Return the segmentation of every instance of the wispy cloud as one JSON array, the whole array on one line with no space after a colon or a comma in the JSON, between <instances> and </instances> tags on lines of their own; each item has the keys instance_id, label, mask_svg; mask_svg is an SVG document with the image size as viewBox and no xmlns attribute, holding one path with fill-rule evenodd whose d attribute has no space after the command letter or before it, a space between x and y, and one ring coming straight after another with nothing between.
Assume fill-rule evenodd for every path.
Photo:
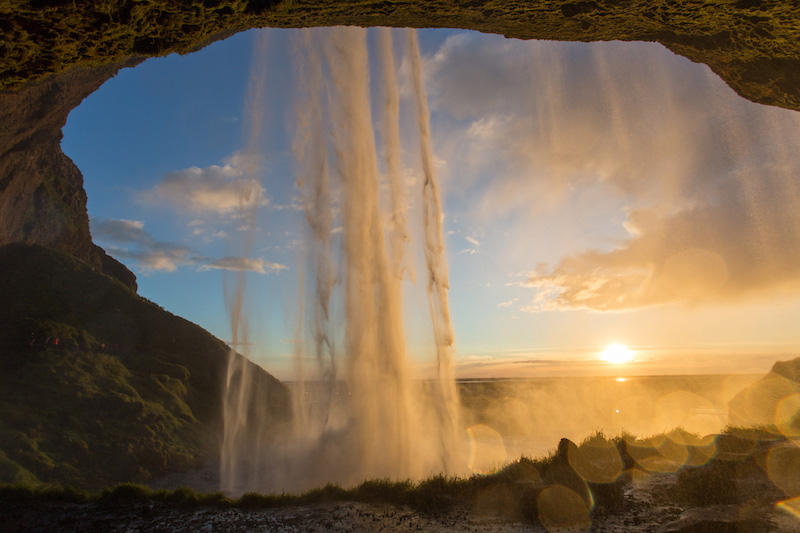
<instances>
[{"instance_id":1,"label":"wispy cloud","mask_svg":"<svg viewBox=\"0 0 800 533\"><path fill-rule=\"evenodd\" d=\"M270 262L263 259L232 257L224 257L219 259L209 262L199 267L198 270L205 271L215 269L219 269L237 271L250 271L263 274L289 269L284 265Z\"/></svg>"},{"instance_id":2,"label":"wispy cloud","mask_svg":"<svg viewBox=\"0 0 800 533\"><path fill-rule=\"evenodd\" d=\"M141 198L148 202L157 203L166 203L192 213L211 213L223 215L234 215L254 205L267 203L264 189L256 178L261 165L258 158L238 152L224 160L222 165L214 165L206 167L192 167L168 173L154 188L141 194Z\"/></svg>"},{"instance_id":3,"label":"wispy cloud","mask_svg":"<svg viewBox=\"0 0 800 533\"><path fill-rule=\"evenodd\" d=\"M774 294L791 286L800 287L800 232L796 215L799 206L792 197L746 197L738 193L736 198L718 198L714 204L708 203L670 215L650 217L646 224L637 225L642 231L615 250L605 252L589 250L566 257L553 266L542 265L525 281L539 293L531 310L551 308L585 308L601 310L620 310L681 301L697 302L725 301L763 294ZM632 213L629 219L636 219L638 214ZM749 180L764 179L753 176Z\"/></svg>"},{"instance_id":4,"label":"wispy cloud","mask_svg":"<svg viewBox=\"0 0 800 533\"><path fill-rule=\"evenodd\" d=\"M272 209L279 211L287 210L299 212L302 212L303 210L302 204L294 199L290 203L286 204L282 204L270 203L271 210Z\"/></svg>"},{"instance_id":5,"label":"wispy cloud","mask_svg":"<svg viewBox=\"0 0 800 533\"><path fill-rule=\"evenodd\" d=\"M144 222L124 219L119 220L100 218L91 218L91 230L94 238L102 244L111 243L107 248L110 253L118 258L134 260L144 272L158 271L173 272L181 265L190 265L202 260L201 256L186 246L178 244L154 240L150 233L144 230Z\"/></svg>"},{"instance_id":6,"label":"wispy cloud","mask_svg":"<svg viewBox=\"0 0 800 533\"><path fill-rule=\"evenodd\" d=\"M201 237L205 243L209 243L215 239L228 239L228 233L223 230L215 230L206 226L204 221L200 220L193 220L186 225L191 229L191 235L197 237Z\"/></svg>"},{"instance_id":7,"label":"wispy cloud","mask_svg":"<svg viewBox=\"0 0 800 533\"><path fill-rule=\"evenodd\" d=\"M92 218L91 223L91 229L94 238L102 240L109 240L120 243L126 243L131 242L136 243L152 241L151 235L143 229L145 222L125 219L116 219Z\"/></svg>"},{"instance_id":8,"label":"wispy cloud","mask_svg":"<svg viewBox=\"0 0 800 533\"><path fill-rule=\"evenodd\" d=\"M144 222L140 221L120 219L91 218L91 230L94 238L108 250L115 257L135 261L143 273L158 272L173 272L182 266L188 266L201 271L216 269L244 271L251 271L263 274L287 269L287 266L267 261L261 258L241 258L227 257L216 259L207 257L184 245L180 244L155 240L144 228Z\"/></svg>"}]
</instances>

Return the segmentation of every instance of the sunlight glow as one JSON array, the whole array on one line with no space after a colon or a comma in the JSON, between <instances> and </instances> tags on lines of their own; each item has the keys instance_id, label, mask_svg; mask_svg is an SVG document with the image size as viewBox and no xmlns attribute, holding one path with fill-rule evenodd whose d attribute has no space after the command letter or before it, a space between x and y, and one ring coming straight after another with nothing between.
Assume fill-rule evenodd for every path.
<instances>
[{"instance_id":1,"label":"sunlight glow","mask_svg":"<svg viewBox=\"0 0 800 533\"><path fill-rule=\"evenodd\" d=\"M600 359L603 361L614 364L620 364L630 362L634 357L634 352L622 345L618 344L614 344L607 347L600 355Z\"/></svg>"}]
</instances>

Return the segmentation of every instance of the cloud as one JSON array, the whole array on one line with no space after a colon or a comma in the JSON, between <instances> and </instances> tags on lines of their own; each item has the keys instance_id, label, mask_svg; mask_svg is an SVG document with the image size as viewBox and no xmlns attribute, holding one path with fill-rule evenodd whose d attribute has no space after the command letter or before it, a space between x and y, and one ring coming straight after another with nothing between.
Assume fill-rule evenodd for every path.
<instances>
[{"instance_id":1,"label":"cloud","mask_svg":"<svg viewBox=\"0 0 800 533\"><path fill-rule=\"evenodd\" d=\"M223 230L218 230L214 231L204 226L202 222L196 221L192 222L200 222L196 224L191 223L188 225L191 229L191 235L195 237L202 236L202 240L206 243L210 243L214 239L228 239L228 233Z\"/></svg>"},{"instance_id":2,"label":"cloud","mask_svg":"<svg viewBox=\"0 0 800 533\"><path fill-rule=\"evenodd\" d=\"M191 264L195 261L190 257L191 252L178 247L174 248L166 248L159 250L140 250L132 251L127 249L110 246L107 251L115 257L122 259L130 259L136 261L144 273L155 271L174 272L181 265Z\"/></svg>"},{"instance_id":3,"label":"cloud","mask_svg":"<svg viewBox=\"0 0 800 533\"><path fill-rule=\"evenodd\" d=\"M101 243L114 243L107 249L111 254L122 259L130 259L136 261L144 272L158 271L173 272L181 265L190 265L202 260L201 256L186 246L168 242L156 241L144 228L144 222L122 219L118 220L101 218L91 218L91 231L94 238ZM128 245L123 247L117 245Z\"/></svg>"},{"instance_id":4,"label":"cloud","mask_svg":"<svg viewBox=\"0 0 800 533\"><path fill-rule=\"evenodd\" d=\"M91 229L93 237L100 243L114 256L120 259L129 259L135 261L144 273L157 272L173 272L182 266L189 266L201 271L216 269L247 271L257 272L263 274L288 269L285 265L270 262L260 258L256 259L226 257L218 259L209 258L184 245L156 240L145 230L143 221L119 219L91 218ZM217 231L213 236L222 237Z\"/></svg>"},{"instance_id":5,"label":"cloud","mask_svg":"<svg viewBox=\"0 0 800 533\"><path fill-rule=\"evenodd\" d=\"M214 165L202 168L191 167L166 174L160 183L142 195L145 201L166 203L193 213L213 213L223 215L236 215L242 210L251 207L257 203L261 205L267 203L264 189L256 178L261 164L257 158L238 152L223 160L223 165Z\"/></svg>"},{"instance_id":6,"label":"cloud","mask_svg":"<svg viewBox=\"0 0 800 533\"><path fill-rule=\"evenodd\" d=\"M481 244L478 240L468 236L464 238L470 243L476 247L480 246Z\"/></svg>"},{"instance_id":7,"label":"cloud","mask_svg":"<svg viewBox=\"0 0 800 533\"><path fill-rule=\"evenodd\" d=\"M639 212L633 211L629 217L642 231L613 251L604 252L589 250L566 257L553 266L540 265L526 283L537 290L537 297L527 311L554 309L585 308L600 310L621 310L674 302L697 302L727 301L757 295L773 295L800 286L800 229L795 215L798 211L797 196L773 196L763 191L750 201L740 195L736 198L722 198L717 205L703 205L665 216L641 215L647 222L637 222ZM753 176L748 179L754 181L761 179Z\"/></svg>"},{"instance_id":8,"label":"cloud","mask_svg":"<svg viewBox=\"0 0 800 533\"><path fill-rule=\"evenodd\" d=\"M214 261L208 262L197 269L201 271L206 271L214 269L230 270L235 271L250 271L262 274L288 269L286 265L268 262L263 259L232 257L224 257Z\"/></svg>"},{"instance_id":9,"label":"cloud","mask_svg":"<svg viewBox=\"0 0 800 533\"><path fill-rule=\"evenodd\" d=\"M124 219L112 220L114 219L92 218L91 223L91 228L94 238L104 240L109 240L121 243L132 242L143 242L152 240L149 234L144 229L144 222Z\"/></svg>"},{"instance_id":10,"label":"cloud","mask_svg":"<svg viewBox=\"0 0 800 533\"><path fill-rule=\"evenodd\" d=\"M603 43L581 44L511 41L462 34L450 39L427 61L433 107L443 124L436 142L450 163L447 170L458 187L447 200L464 202L463 212L481 224L501 219L518 233L519 244L504 243L505 249L536 248L532 253L547 256L522 283L536 292L524 310L576 309L622 310L676 302L714 302L773 295L800 283L800 161L794 154L800 142L800 114L753 104L739 97L702 65L696 65L653 44ZM482 246L483 254L492 255L491 246Z\"/></svg>"},{"instance_id":11,"label":"cloud","mask_svg":"<svg viewBox=\"0 0 800 533\"><path fill-rule=\"evenodd\" d=\"M269 206L273 209L279 211L285 210L289 210L298 212L302 212L303 210L302 204L294 199L290 203L286 204L277 204L273 203Z\"/></svg>"}]
</instances>

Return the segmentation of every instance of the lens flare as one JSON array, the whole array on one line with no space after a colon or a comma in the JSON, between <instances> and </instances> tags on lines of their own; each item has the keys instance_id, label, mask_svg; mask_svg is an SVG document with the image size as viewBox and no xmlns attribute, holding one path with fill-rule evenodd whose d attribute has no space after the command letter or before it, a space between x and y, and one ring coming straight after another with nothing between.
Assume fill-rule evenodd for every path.
<instances>
[{"instance_id":1,"label":"lens flare","mask_svg":"<svg viewBox=\"0 0 800 533\"><path fill-rule=\"evenodd\" d=\"M780 502L776 504L776 508L788 513L796 518L800 521L800 497L798 497L785 500Z\"/></svg>"},{"instance_id":2,"label":"lens flare","mask_svg":"<svg viewBox=\"0 0 800 533\"><path fill-rule=\"evenodd\" d=\"M572 531L579 532L588 531L591 526L591 518L589 510L581 496L565 486L559 485L554 485L546 488L540 493L537 502L539 520L548 532L563 531Z\"/></svg>"},{"instance_id":3,"label":"lens flare","mask_svg":"<svg viewBox=\"0 0 800 533\"><path fill-rule=\"evenodd\" d=\"M471 455L469 463L469 468L473 473L482 474L490 474L499 470L505 463L507 458L507 454L502 437L497 431L490 427L482 424L478 424L467 429L468 434L471 446Z\"/></svg>"},{"instance_id":4,"label":"lens flare","mask_svg":"<svg viewBox=\"0 0 800 533\"><path fill-rule=\"evenodd\" d=\"M604 439L593 439L570 450L568 460L571 466L584 480L595 483L613 483L622 472L624 466L620 455L614 443Z\"/></svg>"},{"instance_id":5,"label":"lens flare","mask_svg":"<svg viewBox=\"0 0 800 533\"><path fill-rule=\"evenodd\" d=\"M771 481L790 498L795 498L800 496L800 480L796 474L800 469L800 441L796 440L791 440L773 448L768 452L766 464L766 471Z\"/></svg>"}]
</instances>

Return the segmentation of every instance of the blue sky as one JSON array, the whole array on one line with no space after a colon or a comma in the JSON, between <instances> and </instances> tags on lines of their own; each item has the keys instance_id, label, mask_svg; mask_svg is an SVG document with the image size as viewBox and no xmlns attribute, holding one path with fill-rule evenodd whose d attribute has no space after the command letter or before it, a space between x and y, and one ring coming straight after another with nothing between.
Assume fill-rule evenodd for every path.
<instances>
[{"instance_id":1,"label":"blue sky","mask_svg":"<svg viewBox=\"0 0 800 533\"><path fill-rule=\"evenodd\" d=\"M794 357L800 349L800 256L798 163L794 155L800 136L799 113L756 105L741 99L707 69L651 43L566 43L526 42L453 30L420 31L435 156L444 196L446 245L451 277L450 302L456 336L457 372L462 376L695 373L765 371L775 359ZM246 113L255 31L244 32L191 55L156 58L122 71L71 113L61 146L83 171L94 240L137 273L140 294L226 340L232 338L223 293L223 276L233 268L248 268L252 358L280 377L288 377L297 310L297 271L305 236L294 180L295 81L291 40L296 30L268 30L263 132L258 149L260 174L255 182L245 173L248 122ZM412 264L405 285L406 328L413 358L424 363L431 345L424 288L417 280L420 266ZM242 191L262 190L254 248L247 265L236 261L246 225L235 209ZM407 110L402 109L406 179L411 197L419 183ZM598 354L612 342L629 346L638 356L624 368L598 362ZM408 96L407 65L397 51L401 97Z\"/></svg>"}]
</instances>

